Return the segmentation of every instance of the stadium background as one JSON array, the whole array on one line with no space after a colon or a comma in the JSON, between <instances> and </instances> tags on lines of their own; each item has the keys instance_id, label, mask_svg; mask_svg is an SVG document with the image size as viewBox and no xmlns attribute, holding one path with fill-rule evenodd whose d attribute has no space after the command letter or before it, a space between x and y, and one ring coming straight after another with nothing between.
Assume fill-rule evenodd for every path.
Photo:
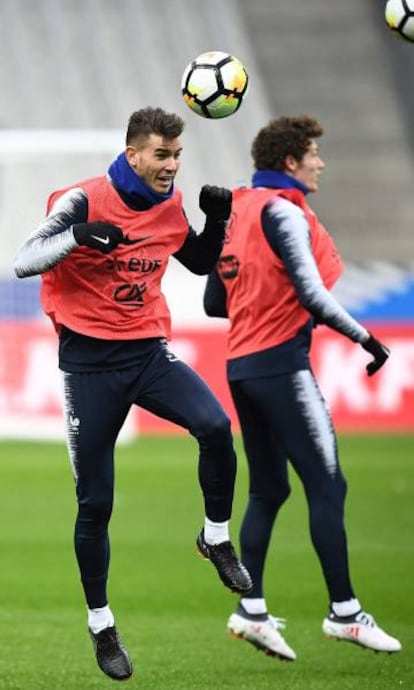
<instances>
[{"instance_id":1,"label":"stadium background","mask_svg":"<svg viewBox=\"0 0 414 690\"><path fill-rule=\"evenodd\" d=\"M292 472L292 497L281 514L267 564L269 611L288 618L287 640L299 653L295 665L277 664L225 636L225 622L235 603L209 570L194 557L194 540L203 508L196 484L195 443L143 413L130 417L117 457L116 509L111 522L112 560L110 595L123 636L137 667L131 687L149 690L288 690L385 690L414 687L412 606L413 580L414 284L413 244L414 178L413 155L414 46L395 40L383 23L383 1L269 0L18 0L0 1L0 364L0 543L3 551L0 572L0 690L96 690L110 684L96 668L86 630L84 605L71 543L75 507L71 472L62 435L60 389L54 333L38 308L39 279L16 280L11 266L19 245L44 217L46 198L52 189L103 171L122 148L125 126L131 111L146 105L162 105L186 118L183 161L177 184L184 192L186 212L198 230L203 220L197 206L198 190L205 182L231 186L250 181L249 142L269 117L306 112L319 118L327 129L320 148L327 165L319 193L311 200L340 247L348 268L337 289L338 299L392 347L392 358L372 382L364 374L365 354L344 339L318 329L314 356L321 382L340 430L340 456L348 481L347 522L354 581L364 605L388 631L403 640L404 653L391 657L365 654L349 645L328 644L319 629L327 604L320 570L309 540L305 500L297 479ZM202 316L203 278L193 277L173 260L164 284L172 309L175 335L172 347L201 371L229 407L222 357L225 324ZM190 113L180 98L180 75L190 58L211 48L231 51L245 63L251 78L250 94L237 116L210 123ZM241 441L236 435L239 464L232 535L236 541L248 485Z\"/></svg>"},{"instance_id":2,"label":"stadium background","mask_svg":"<svg viewBox=\"0 0 414 690\"><path fill-rule=\"evenodd\" d=\"M142 106L159 104L186 117L183 163L176 185L183 189L186 212L198 231L203 220L197 206L198 191L205 182L231 186L249 183L251 168L249 145L256 131L273 116L306 112L318 117L326 128L321 151L327 165L319 194L311 201L337 242L348 267L335 292L340 301L393 348L392 359L372 382L364 376L364 353L325 329L318 329L314 353L315 368L340 430L409 430L414 428L414 277L412 220L414 213L413 133L410 124L414 50L391 36L384 23L381 3L370 0L328 4L323 1L278 3L270 1L214 0L208 3L171 0L156 4L144 1L86 0L53 1L5 0L0 4L0 23L8 27L0 46L0 88L2 107L0 117L0 222L2 245L0 261L0 382L1 436L62 436L60 378L57 371L54 333L40 314L38 299L39 279L16 281L10 269L18 246L44 216L45 203L50 190L103 171L124 146L124 131L130 112ZM204 375L233 414L224 378L223 352L226 323L205 318L201 310L204 280L191 275L173 259L163 285L171 303L175 336L171 347ZM251 79L250 92L238 115L227 120L207 121L190 113L180 97L180 76L189 59L208 49L225 49L244 61ZM175 433L178 429L135 409L125 427L131 431Z\"/></svg>"}]
</instances>

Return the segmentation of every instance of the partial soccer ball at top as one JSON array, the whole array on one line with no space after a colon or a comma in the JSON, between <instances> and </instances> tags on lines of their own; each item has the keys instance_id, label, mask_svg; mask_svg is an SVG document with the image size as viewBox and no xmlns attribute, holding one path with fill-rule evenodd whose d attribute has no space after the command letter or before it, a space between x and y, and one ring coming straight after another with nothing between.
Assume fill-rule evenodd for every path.
<instances>
[{"instance_id":1,"label":"partial soccer ball at top","mask_svg":"<svg viewBox=\"0 0 414 690\"><path fill-rule=\"evenodd\" d=\"M414 42L414 0L388 0L385 7L385 19L390 29L400 36L408 41Z\"/></svg>"},{"instance_id":2,"label":"partial soccer ball at top","mask_svg":"<svg viewBox=\"0 0 414 690\"><path fill-rule=\"evenodd\" d=\"M181 85L184 101L192 111L206 118L222 118L230 116L239 109L247 93L249 81L248 75L242 63L235 57L227 53L218 51L212 51L201 54L191 61L184 71L182 78Z\"/></svg>"}]
</instances>

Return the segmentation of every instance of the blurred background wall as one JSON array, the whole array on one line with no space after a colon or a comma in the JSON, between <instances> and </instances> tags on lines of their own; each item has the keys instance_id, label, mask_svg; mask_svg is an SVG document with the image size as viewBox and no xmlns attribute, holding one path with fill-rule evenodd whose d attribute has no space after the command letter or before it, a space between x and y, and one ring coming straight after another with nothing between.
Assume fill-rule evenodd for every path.
<instances>
[{"instance_id":1,"label":"blurred background wall","mask_svg":"<svg viewBox=\"0 0 414 690\"><path fill-rule=\"evenodd\" d=\"M344 3L317 0L280 2L273 0L159 0L1 0L0 24L3 28L0 55L0 315L3 330L0 375L0 409L7 410L0 432L7 435L15 426L19 431L22 415L12 410L43 409L48 396L38 388L44 367L55 366L47 334L41 360L33 363L27 351L28 328L43 328L38 302L38 279L18 281L12 277L12 261L20 244L42 219L48 194L54 189L102 172L122 149L129 113L146 105L158 105L182 115L187 123L183 136L184 152L177 184L184 192L184 205L191 222L199 231L203 220L197 205L199 187L206 183L227 185L249 184L251 174L250 143L259 128L273 116L308 113L317 117L326 128L320 149L326 165L321 187L312 204L334 237L349 269L337 289L337 298L359 318L403 325L413 322L414 273L413 252L414 183L412 114L414 46L395 39L383 21L384 2L373 0L348 0ZM183 69L194 56L211 49L225 50L241 58L250 76L250 93L238 114L226 120L207 121L190 112L181 98L180 82ZM192 277L172 260L165 284L177 328L223 329L223 325L203 317L201 301L204 280ZM403 396L411 395L414 389L414 356L404 340L409 364ZM183 336L181 349L196 366L198 359ZM21 327L27 336L20 342ZM18 379L26 371L25 383ZM39 335L32 335L39 346Z\"/></svg>"},{"instance_id":2,"label":"blurred background wall","mask_svg":"<svg viewBox=\"0 0 414 690\"><path fill-rule=\"evenodd\" d=\"M160 104L183 115L187 121L181 184L188 193L187 205L192 208L199 186L207 179L231 186L250 176L249 146L256 131L271 116L308 112L318 117L327 129L321 148L328 167L316 204L349 258L403 258L412 253L413 182L412 123L407 119L400 86L412 97L412 78L405 80L414 68L414 47L392 37L383 20L383 3L376 0L348 0L344 3L321 0L278 2L274 0L161 0L157 3L143 0L1 0L0 15L3 36L0 47L0 126L3 130L62 129L120 129L119 143L114 152L123 147L123 135L129 114L140 106ZM250 94L238 116L225 121L207 122L189 113L180 96L180 78L187 61L207 49L222 49L235 54L245 63L251 78ZM1 209L2 233L21 239L43 213L45 195L50 188L100 170L112 157L107 150L102 157L80 160L78 155L50 155L43 182L38 179L36 162L22 157L19 174L11 175L8 160L1 160ZM9 218L8 194L20 196L23 183L25 190L24 216L19 227Z\"/></svg>"}]
</instances>

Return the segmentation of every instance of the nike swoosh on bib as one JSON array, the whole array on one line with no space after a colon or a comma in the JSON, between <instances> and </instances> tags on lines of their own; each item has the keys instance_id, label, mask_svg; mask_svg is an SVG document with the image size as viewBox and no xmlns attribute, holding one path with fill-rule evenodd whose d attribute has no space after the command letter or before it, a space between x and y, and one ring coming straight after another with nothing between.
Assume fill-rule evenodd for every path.
<instances>
[{"instance_id":1,"label":"nike swoosh on bib","mask_svg":"<svg viewBox=\"0 0 414 690\"><path fill-rule=\"evenodd\" d=\"M143 242L144 241L151 238L153 236L145 236L134 240L130 239L128 235L124 235L123 239L119 242L127 245L131 245Z\"/></svg>"}]
</instances>

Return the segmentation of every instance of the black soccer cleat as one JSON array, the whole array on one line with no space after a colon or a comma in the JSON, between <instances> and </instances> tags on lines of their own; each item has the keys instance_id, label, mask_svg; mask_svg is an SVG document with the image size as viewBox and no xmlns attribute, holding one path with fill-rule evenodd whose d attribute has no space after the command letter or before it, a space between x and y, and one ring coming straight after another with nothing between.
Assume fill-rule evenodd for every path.
<instances>
[{"instance_id":1,"label":"black soccer cleat","mask_svg":"<svg viewBox=\"0 0 414 690\"><path fill-rule=\"evenodd\" d=\"M89 629L95 652L98 665L103 672L111 678L115 680L127 680L132 676L133 668L127 652L123 646L117 630L115 626L104 629L96 634Z\"/></svg>"},{"instance_id":2,"label":"black soccer cleat","mask_svg":"<svg viewBox=\"0 0 414 690\"><path fill-rule=\"evenodd\" d=\"M247 594L253 589L253 584L249 573L245 567L238 558L230 541L226 541L216 545L207 544L204 539L204 530L201 530L196 542L197 548L200 554L205 558L211 561L215 567L220 578L226 587L236 593L243 594Z\"/></svg>"}]
</instances>

